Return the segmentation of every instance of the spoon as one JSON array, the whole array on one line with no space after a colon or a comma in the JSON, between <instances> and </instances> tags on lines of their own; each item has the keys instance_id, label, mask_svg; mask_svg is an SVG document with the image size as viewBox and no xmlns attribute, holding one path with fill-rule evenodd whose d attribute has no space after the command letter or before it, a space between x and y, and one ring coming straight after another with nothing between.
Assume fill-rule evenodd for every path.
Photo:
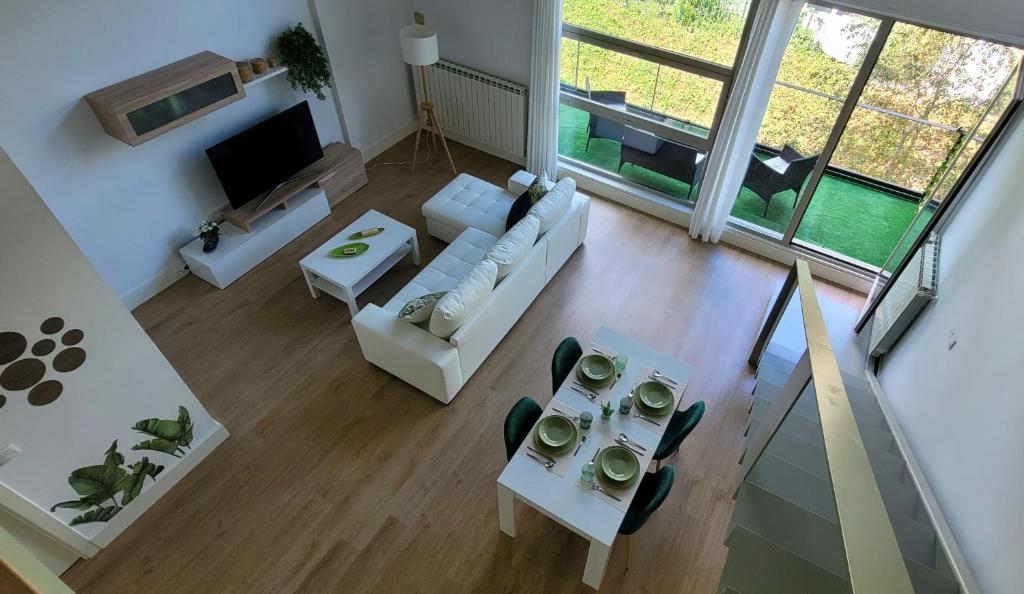
<instances>
[{"instance_id":1,"label":"spoon","mask_svg":"<svg viewBox=\"0 0 1024 594\"><path fill-rule=\"evenodd\" d=\"M630 439L626 434L620 432L619 438L623 441L628 443L644 451L648 450L646 447L639 443L634 440Z\"/></svg>"},{"instance_id":2,"label":"spoon","mask_svg":"<svg viewBox=\"0 0 1024 594\"><path fill-rule=\"evenodd\" d=\"M587 435L583 435L580 440L573 454L573 456L577 455L583 444L586 440L587 439Z\"/></svg>"},{"instance_id":3,"label":"spoon","mask_svg":"<svg viewBox=\"0 0 1024 594\"><path fill-rule=\"evenodd\" d=\"M544 466L546 469L551 470L555 464L552 462L546 461L539 458L528 452L527 454L531 459Z\"/></svg>"}]
</instances>

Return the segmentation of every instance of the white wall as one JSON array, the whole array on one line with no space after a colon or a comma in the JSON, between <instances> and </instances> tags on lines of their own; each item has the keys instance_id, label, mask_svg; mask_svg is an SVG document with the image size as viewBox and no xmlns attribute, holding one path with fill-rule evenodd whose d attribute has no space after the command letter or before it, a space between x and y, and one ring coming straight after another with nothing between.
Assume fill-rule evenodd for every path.
<instances>
[{"instance_id":1,"label":"white wall","mask_svg":"<svg viewBox=\"0 0 1024 594\"><path fill-rule=\"evenodd\" d=\"M410 67L403 62L398 31L403 24L401 0L315 0L334 77L339 82L339 93L351 143L363 151L364 159L368 160L415 129L416 108L412 92Z\"/></svg>"},{"instance_id":2,"label":"white wall","mask_svg":"<svg viewBox=\"0 0 1024 594\"><path fill-rule=\"evenodd\" d=\"M0 141L104 279L132 306L174 280L181 263L175 250L189 240L198 220L218 211L227 201L203 152L205 148L267 116L308 97L322 144L342 139L334 103L292 91L284 76L253 88L245 99L134 148L106 135L82 97L92 91L207 49L236 60L267 54L276 34L300 20L312 31L312 17L306 0L134 0L129 3L97 0L47 0L43 2L13 1L0 3L0 51L4 83L0 87Z\"/></svg>"},{"instance_id":3,"label":"white wall","mask_svg":"<svg viewBox=\"0 0 1024 594\"><path fill-rule=\"evenodd\" d=\"M1021 306L1024 284L1024 121L1020 119L1003 146L977 183L942 237L938 300L928 308L885 361L879 377L885 391L982 590L990 594L1018 593L1024 580L1024 508L1021 504L1024 491L1024 450L1021 432L1024 422L1024 400L1021 389L1024 352L1024 310ZM947 349L950 330L957 332L957 346Z\"/></svg>"},{"instance_id":4,"label":"white wall","mask_svg":"<svg viewBox=\"0 0 1024 594\"><path fill-rule=\"evenodd\" d=\"M438 29L439 48L441 57L524 85L529 83L531 61L533 0L464 0L460 1L440 0L403 0L405 12L404 21L411 24L415 11L425 13L426 23Z\"/></svg>"},{"instance_id":5,"label":"white wall","mask_svg":"<svg viewBox=\"0 0 1024 594\"><path fill-rule=\"evenodd\" d=\"M0 309L0 333L16 332L26 339L28 348L16 353L18 361L0 360L0 447L12 442L22 450L14 459L0 466L0 509L29 522L81 554L89 554L107 544L227 435L222 426L211 417L106 283L100 277L6 154L0 149ZM67 480L74 469L103 463L105 452L115 438L129 465L144 457L165 468L155 481L146 478L143 494L106 523L90 523L68 528L66 522L83 512L62 508L51 514L48 509L58 502L79 499ZM147 438L131 429L136 422L147 418L176 419L179 405L187 408L194 423L193 442L179 458L162 452L132 451L131 447ZM10 370L31 361L43 368L42 382L59 381L63 387L59 397L48 404L30 399L32 386L12 385ZM59 364L66 330L83 330L84 336L74 348L85 349L85 360L75 369L62 369ZM66 322L62 330L47 337L39 326L50 316L59 316ZM46 338L57 343L50 353L35 352L33 345Z\"/></svg>"}]
</instances>

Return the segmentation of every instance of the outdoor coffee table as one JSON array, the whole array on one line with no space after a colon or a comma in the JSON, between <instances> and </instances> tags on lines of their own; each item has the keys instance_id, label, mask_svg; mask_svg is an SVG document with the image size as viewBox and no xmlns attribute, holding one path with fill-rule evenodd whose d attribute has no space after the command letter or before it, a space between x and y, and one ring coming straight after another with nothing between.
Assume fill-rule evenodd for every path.
<instances>
[{"instance_id":1,"label":"outdoor coffee table","mask_svg":"<svg viewBox=\"0 0 1024 594\"><path fill-rule=\"evenodd\" d=\"M312 296L317 299L322 291L348 304L352 317L359 311L356 298L411 251L414 264L420 265L420 253L415 229L399 222L375 210L370 210L301 260L299 264ZM370 247L363 253L355 256L342 258L327 256L328 252L340 246L358 242L366 243ZM358 239L349 239L350 234L374 227L383 227L385 231L375 236Z\"/></svg>"}]
</instances>

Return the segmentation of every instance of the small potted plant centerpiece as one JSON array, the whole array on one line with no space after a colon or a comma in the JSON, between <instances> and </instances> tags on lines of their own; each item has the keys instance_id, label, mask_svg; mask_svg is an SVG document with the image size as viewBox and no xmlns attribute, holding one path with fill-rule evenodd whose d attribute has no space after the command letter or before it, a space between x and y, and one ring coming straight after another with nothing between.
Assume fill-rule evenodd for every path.
<instances>
[{"instance_id":1,"label":"small potted plant centerpiece","mask_svg":"<svg viewBox=\"0 0 1024 594\"><path fill-rule=\"evenodd\" d=\"M203 239L203 252L206 253L212 252L218 245L220 237L220 231L218 223L203 220L194 232L194 236Z\"/></svg>"},{"instance_id":2,"label":"small potted plant centerpiece","mask_svg":"<svg viewBox=\"0 0 1024 594\"><path fill-rule=\"evenodd\" d=\"M602 419L607 420L613 415L614 409L610 401L605 401L601 406Z\"/></svg>"}]
</instances>

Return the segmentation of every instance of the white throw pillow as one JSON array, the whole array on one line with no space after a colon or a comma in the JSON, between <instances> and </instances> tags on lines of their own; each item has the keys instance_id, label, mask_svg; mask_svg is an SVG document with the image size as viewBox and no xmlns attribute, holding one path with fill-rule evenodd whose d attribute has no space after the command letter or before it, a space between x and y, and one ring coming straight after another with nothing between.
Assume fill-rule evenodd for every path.
<instances>
[{"instance_id":1,"label":"white throw pillow","mask_svg":"<svg viewBox=\"0 0 1024 594\"><path fill-rule=\"evenodd\" d=\"M413 299L405 304L398 314L399 319L415 324L424 322L428 320L440 299L446 294L445 290L424 295Z\"/></svg>"},{"instance_id":2,"label":"white throw pillow","mask_svg":"<svg viewBox=\"0 0 1024 594\"><path fill-rule=\"evenodd\" d=\"M499 281L509 274L528 253L535 243L539 233L540 221L536 216L528 215L518 222L493 245L485 257L497 264L497 280Z\"/></svg>"},{"instance_id":3,"label":"white throw pillow","mask_svg":"<svg viewBox=\"0 0 1024 594\"><path fill-rule=\"evenodd\" d=\"M572 178L566 177L556 183L550 191L528 211L529 215L536 216L540 221L539 234L541 236L557 222L558 222L570 207L576 188L576 183Z\"/></svg>"},{"instance_id":4,"label":"white throw pillow","mask_svg":"<svg viewBox=\"0 0 1024 594\"><path fill-rule=\"evenodd\" d=\"M429 331L436 336L447 339L459 329L475 312L493 290L497 275L497 263L484 259L479 263L464 277L458 281L436 305L429 320Z\"/></svg>"}]
</instances>

